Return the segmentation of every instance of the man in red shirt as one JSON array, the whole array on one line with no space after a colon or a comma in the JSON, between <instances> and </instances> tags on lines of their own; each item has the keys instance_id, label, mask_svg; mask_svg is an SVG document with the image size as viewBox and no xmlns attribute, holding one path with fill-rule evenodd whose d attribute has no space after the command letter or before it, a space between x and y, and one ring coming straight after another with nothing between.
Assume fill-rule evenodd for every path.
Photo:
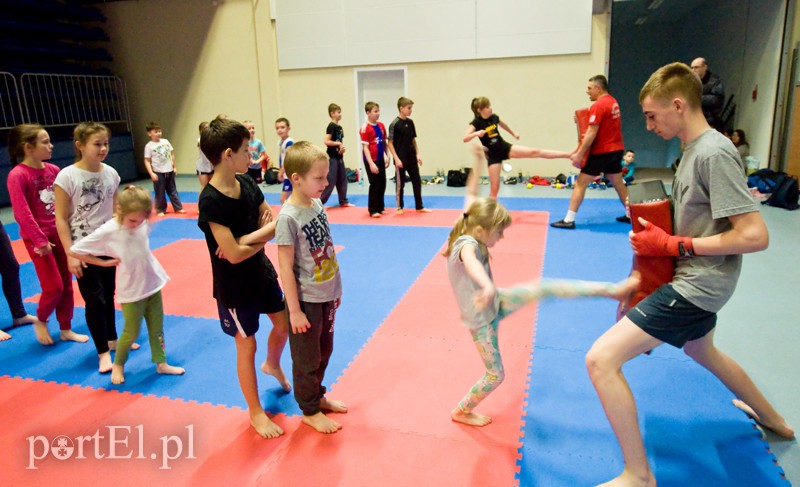
<instances>
[{"instance_id":1,"label":"man in red shirt","mask_svg":"<svg viewBox=\"0 0 800 487\"><path fill-rule=\"evenodd\" d=\"M575 217L584 197L586 189L601 173L612 183L624 207L628 194L627 189L621 174L621 162L624 149L621 128L621 118L619 104L608 92L608 82L605 76L597 75L589 79L586 92L593 103L589 110L589 126L578 149L571 157L574 166L579 167L588 151L588 160L578 176L572 192L569 209L563 220L551 223L553 228L575 229ZM619 222L630 223L630 219L625 215L617 218Z\"/></svg>"}]
</instances>

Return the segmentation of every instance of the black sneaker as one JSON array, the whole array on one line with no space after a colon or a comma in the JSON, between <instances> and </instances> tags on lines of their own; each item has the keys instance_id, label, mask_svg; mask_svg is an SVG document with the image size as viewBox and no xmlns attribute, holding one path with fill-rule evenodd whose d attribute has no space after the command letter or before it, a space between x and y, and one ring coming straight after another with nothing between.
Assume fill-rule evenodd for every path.
<instances>
[{"instance_id":1,"label":"black sneaker","mask_svg":"<svg viewBox=\"0 0 800 487\"><path fill-rule=\"evenodd\" d=\"M630 218L626 215L622 215L622 216L616 218L616 220L617 222L630 224L631 222Z\"/></svg>"},{"instance_id":2,"label":"black sneaker","mask_svg":"<svg viewBox=\"0 0 800 487\"><path fill-rule=\"evenodd\" d=\"M570 229L575 229L575 225L574 221L572 222L567 222L563 220L555 222L554 222L550 224L550 226L555 228Z\"/></svg>"}]
</instances>

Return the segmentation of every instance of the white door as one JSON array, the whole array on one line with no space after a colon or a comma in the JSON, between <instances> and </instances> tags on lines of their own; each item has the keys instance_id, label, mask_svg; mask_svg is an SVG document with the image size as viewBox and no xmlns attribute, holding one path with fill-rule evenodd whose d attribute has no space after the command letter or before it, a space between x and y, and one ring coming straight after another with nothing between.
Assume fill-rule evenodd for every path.
<instances>
[{"instance_id":1,"label":"white door","mask_svg":"<svg viewBox=\"0 0 800 487\"><path fill-rule=\"evenodd\" d=\"M364 106L369 100L378 103L380 107L380 120L387 129L398 113L397 108L397 101L399 97L406 95L406 68L377 68L376 69L356 70L356 102L357 126L359 130L366 121ZM386 171L388 179L394 176L394 171L390 168Z\"/></svg>"}]
</instances>

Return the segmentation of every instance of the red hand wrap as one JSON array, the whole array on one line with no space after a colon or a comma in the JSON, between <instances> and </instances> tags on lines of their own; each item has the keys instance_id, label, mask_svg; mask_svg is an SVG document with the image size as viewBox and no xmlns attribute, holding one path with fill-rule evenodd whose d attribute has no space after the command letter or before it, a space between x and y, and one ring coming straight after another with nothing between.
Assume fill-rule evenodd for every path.
<instances>
[{"instance_id":1,"label":"red hand wrap","mask_svg":"<svg viewBox=\"0 0 800 487\"><path fill-rule=\"evenodd\" d=\"M640 256L646 256L650 257L665 256L684 257L695 256L691 237L671 236L657 226L647 222L644 226L644 230L634 234L631 238L632 247L635 253Z\"/></svg>"}]
</instances>

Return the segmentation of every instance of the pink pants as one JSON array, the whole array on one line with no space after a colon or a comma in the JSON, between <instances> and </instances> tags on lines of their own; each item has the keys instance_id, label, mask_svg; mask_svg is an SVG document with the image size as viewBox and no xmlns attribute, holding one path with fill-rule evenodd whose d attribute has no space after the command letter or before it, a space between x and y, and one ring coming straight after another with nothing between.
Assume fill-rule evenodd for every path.
<instances>
[{"instance_id":1,"label":"pink pants","mask_svg":"<svg viewBox=\"0 0 800 487\"><path fill-rule=\"evenodd\" d=\"M34 265L42 289L42 293L38 304L37 317L40 321L47 322L54 310L61 330L70 330L74 306L72 280L72 276L68 269L67 256L56 234L47 236L50 242L56 243L51 253L43 257L36 254L33 244L29 239L22 239Z\"/></svg>"}]
</instances>

